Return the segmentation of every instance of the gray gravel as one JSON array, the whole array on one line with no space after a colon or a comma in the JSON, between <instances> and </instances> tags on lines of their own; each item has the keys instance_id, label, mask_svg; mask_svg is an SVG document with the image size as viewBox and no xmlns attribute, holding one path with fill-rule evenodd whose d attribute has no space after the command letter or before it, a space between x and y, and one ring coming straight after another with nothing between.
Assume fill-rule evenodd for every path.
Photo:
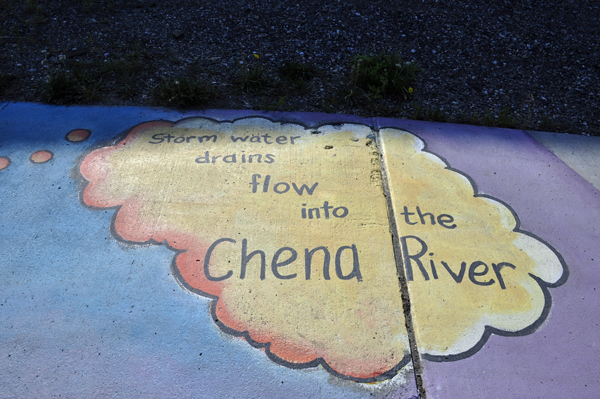
<instances>
[{"instance_id":1,"label":"gray gravel","mask_svg":"<svg viewBox=\"0 0 600 399\"><path fill-rule=\"evenodd\" d=\"M426 110L436 106L443 111L448 121L471 120L474 113L496 116L505 108L521 128L600 135L600 3L596 0L491 0L397 1L301 0L204 0L155 1L139 0L0 0L0 73L17 77L2 89L0 100L39 101L49 72L61 67L68 70L78 64L91 72L102 70L102 64L135 56L141 58L141 67L124 80L105 70L91 75L102 83L99 96L91 103L145 105L152 104L152 88L165 77L189 76L205 80L219 94L205 106L213 108L259 108L380 115L413 118L416 105ZM353 55L397 50L406 61L416 61L424 69L415 85L412 100L388 99L369 106L351 104L343 100ZM282 87L275 72L263 89L250 93L243 92L234 81L241 62L259 64L274 71L285 60L313 63L320 71L309 88L301 92Z\"/></svg>"}]
</instances>

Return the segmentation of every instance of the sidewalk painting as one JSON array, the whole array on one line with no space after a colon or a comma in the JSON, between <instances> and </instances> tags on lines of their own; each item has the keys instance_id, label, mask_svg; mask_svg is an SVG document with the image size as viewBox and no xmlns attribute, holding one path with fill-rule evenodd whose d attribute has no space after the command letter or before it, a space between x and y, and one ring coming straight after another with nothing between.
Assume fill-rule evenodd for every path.
<instances>
[{"instance_id":1,"label":"sidewalk painting","mask_svg":"<svg viewBox=\"0 0 600 399\"><path fill-rule=\"evenodd\" d=\"M405 325L395 250L407 281L418 349L429 360L457 360L477 352L490 334L521 335L533 332L547 316L551 300L548 289L564 281L566 270L560 255L540 239L519 229L518 216L499 200L477 194L474 182L426 150L424 141L410 133L387 128L376 134L370 128L355 124L326 125L312 130L293 123L278 124L260 117L221 123L202 118L191 118L176 122L149 122L135 127L110 145L93 150L82 161L79 170L86 183L81 202L94 209L115 209L111 232L123 242L163 244L175 252L172 268L183 288L212 299L212 318L223 331L242 338L266 352L273 361L294 368L321 366L341 378L367 383L391 378L410 361L409 340ZM390 234L387 193L397 231Z\"/></svg>"}]
</instances>

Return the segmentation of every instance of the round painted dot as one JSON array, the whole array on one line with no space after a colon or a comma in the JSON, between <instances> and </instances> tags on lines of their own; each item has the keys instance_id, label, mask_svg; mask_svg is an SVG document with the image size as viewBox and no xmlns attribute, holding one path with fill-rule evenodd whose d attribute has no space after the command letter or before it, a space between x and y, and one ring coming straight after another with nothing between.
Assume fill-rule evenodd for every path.
<instances>
[{"instance_id":1,"label":"round painted dot","mask_svg":"<svg viewBox=\"0 0 600 399\"><path fill-rule=\"evenodd\" d=\"M76 129L71 131L66 135L65 139L70 142L80 142L85 140L89 138L91 134L90 130L84 129Z\"/></svg>"},{"instance_id":2,"label":"round painted dot","mask_svg":"<svg viewBox=\"0 0 600 399\"><path fill-rule=\"evenodd\" d=\"M51 151L45 150L39 150L41 151L37 151L31 155L30 160L31 162L36 163L43 163L47 162L52 159L54 155Z\"/></svg>"},{"instance_id":3,"label":"round painted dot","mask_svg":"<svg viewBox=\"0 0 600 399\"><path fill-rule=\"evenodd\" d=\"M10 158L6 157L2 156L4 157L0 157L0 170L6 169L11 163L11 162Z\"/></svg>"}]
</instances>

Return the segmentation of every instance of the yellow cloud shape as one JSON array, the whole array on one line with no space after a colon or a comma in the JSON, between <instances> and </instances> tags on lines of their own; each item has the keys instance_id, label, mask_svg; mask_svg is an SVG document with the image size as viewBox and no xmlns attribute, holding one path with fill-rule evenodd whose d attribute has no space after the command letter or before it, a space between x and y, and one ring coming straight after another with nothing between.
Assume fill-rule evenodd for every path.
<instances>
[{"instance_id":1,"label":"yellow cloud shape","mask_svg":"<svg viewBox=\"0 0 600 399\"><path fill-rule=\"evenodd\" d=\"M116 209L112 232L123 241L139 243L163 243L176 252L173 264L174 274L186 289L212 299L212 316L221 329L265 350L271 359L292 368L322 366L340 377L365 382L389 379L409 361L409 348L386 200L382 186L380 160L372 129L359 125L322 126L317 130L255 118L220 123L201 118L192 118L176 122L149 122L136 127L111 145L90 152L81 163L80 173L88 181L82 200L91 207ZM477 194L469 179L426 150L424 142L410 133L384 128L380 133L390 196L398 230L396 251L400 251L409 290L418 347L427 359L459 359L479 349L491 332L523 334L536 327L550 308L547 286L558 281L564 273L560 256L539 239L519 230L516 216L500 201Z\"/></svg>"}]
</instances>

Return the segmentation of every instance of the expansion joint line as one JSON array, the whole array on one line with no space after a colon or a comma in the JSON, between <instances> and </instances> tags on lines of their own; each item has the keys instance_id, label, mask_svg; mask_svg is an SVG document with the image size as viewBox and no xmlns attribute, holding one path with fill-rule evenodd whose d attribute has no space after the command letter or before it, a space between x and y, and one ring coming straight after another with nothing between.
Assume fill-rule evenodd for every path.
<instances>
[{"instance_id":1,"label":"expansion joint line","mask_svg":"<svg viewBox=\"0 0 600 399\"><path fill-rule=\"evenodd\" d=\"M393 205L393 200L391 196L389 175L384 153L385 151L384 144L380 132L377 131L375 141L379 155L379 160L381 173L382 189L387 202L389 225L392 238L393 249L400 289L407 332L408 336L417 388L421 399L426 399L426 393L422 378L422 367L417 345L414 328L411 310L411 303L399 240L399 232L396 221Z\"/></svg>"}]
</instances>

